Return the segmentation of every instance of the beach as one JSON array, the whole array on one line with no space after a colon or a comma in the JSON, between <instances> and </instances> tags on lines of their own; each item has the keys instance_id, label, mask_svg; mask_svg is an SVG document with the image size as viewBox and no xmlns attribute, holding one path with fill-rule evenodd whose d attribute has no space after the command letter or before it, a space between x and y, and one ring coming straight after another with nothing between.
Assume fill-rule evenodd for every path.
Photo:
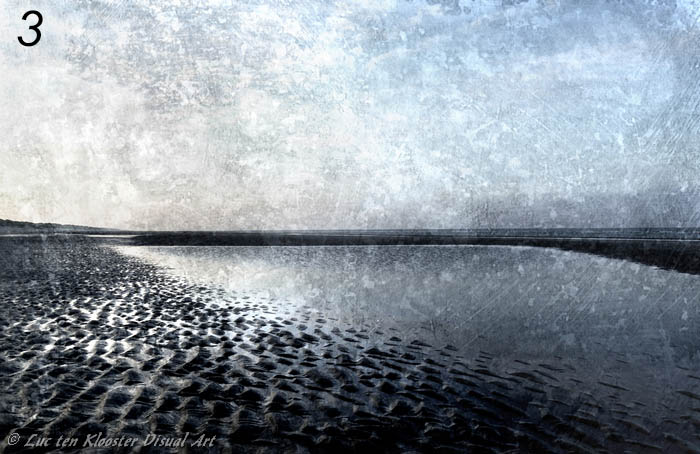
<instances>
[{"instance_id":1,"label":"beach","mask_svg":"<svg viewBox=\"0 0 700 454\"><path fill-rule=\"evenodd\" d=\"M472 293L479 302L490 296L521 302L507 307L493 303L460 318L460 303L436 322L438 328L423 330L430 318L402 317L401 305L388 310L314 297L313 290L325 286L307 278L318 274L283 266L300 261L296 254L287 262L268 256L258 274L309 284L294 287L294 298L286 298L285 285L272 291L264 279L252 286L249 267L209 278L203 259L216 269L226 269L207 252L198 262L197 252L140 248L96 237L50 235L0 238L0 452L80 450L163 452L187 449L203 452L700 452L700 383L698 347L697 277L632 263L570 252L541 265L542 270L564 265L558 276L576 276L571 267L597 268L591 279L603 280L593 306L556 308L556 301L579 301L583 291L565 286L537 311L516 293ZM366 268L339 261L352 282L375 270L399 288L409 285L391 276L406 275L413 281L431 259L385 259L383 254ZM459 272L448 268L443 280L428 281L432 289L454 289L439 301L466 299ZM581 322L555 339L548 330L577 313ZM96 435L134 445L84 446L85 439L96 440ZM461 263L476 254L472 249L449 251L451 263ZM258 253L233 249L234 256L219 259L242 266L242 255ZM23 446L32 435L51 440L42 447ZM493 269L491 279L524 283ZM56 446L61 436L78 440L75 446ZM446 322L456 318L472 322L451 329ZM650 288L642 292L621 291L637 284ZM473 342L460 342L468 331L477 337ZM344 257L363 257L362 252L343 251ZM360 303L371 298L353 289ZM510 269L501 258L488 263ZM689 288L688 294L670 295L678 288ZM378 282L361 288L388 289ZM411 251L411 258L434 252ZM486 319L499 321L484 330ZM203 435L208 441L192 446ZM531 273L536 284L539 267ZM20 442L9 444L12 433ZM528 247L517 254L533 254ZM246 279L230 281L239 273Z\"/></svg>"}]
</instances>

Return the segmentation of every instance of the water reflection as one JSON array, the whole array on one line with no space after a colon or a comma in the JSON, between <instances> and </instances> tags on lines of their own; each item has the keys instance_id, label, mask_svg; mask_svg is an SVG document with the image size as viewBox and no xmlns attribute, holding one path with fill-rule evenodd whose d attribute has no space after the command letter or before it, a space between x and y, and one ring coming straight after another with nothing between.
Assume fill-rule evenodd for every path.
<instances>
[{"instance_id":1,"label":"water reflection","mask_svg":"<svg viewBox=\"0 0 700 454\"><path fill-rule=\"evenodd\" d=\"M390 326L424 339L451 343L465 350L483 349L501 355L536 357L556 355L593 355L616 352L628 358L632 356L687 362L696 356L699 340L693 333L698 333L700 278L623 261L551 249L502 246L345 246L339 247L125 247L121 250L168 267L188 278L220 284L238 292L266 292L279 299L310 304L335 317L376 327Z\"/></svg>"}]
</instances>

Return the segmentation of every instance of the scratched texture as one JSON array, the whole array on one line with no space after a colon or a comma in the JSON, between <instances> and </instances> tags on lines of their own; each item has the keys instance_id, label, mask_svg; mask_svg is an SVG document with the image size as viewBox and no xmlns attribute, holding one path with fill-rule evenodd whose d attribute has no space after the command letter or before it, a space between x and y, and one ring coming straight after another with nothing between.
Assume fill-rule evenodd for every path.
<instances>
[{"instance_id":1,"label":"scratched texture","mask_svg":"<svg viewBox=\"0 0 700 454\"><path fill-rule=\"evenodd\" d=\"M0 232L25 231L2 219L138 229L262 229L543 227L533 234L583 235L576 227L700 227L700 1L581 1L355 0L339 1L1 0L0 5ZM622 452L700 453L700 265L697 240L566 239L564 249L508 246L151 247L146 238L0 234L0 454L11 451L8 434L84 437L96 433L132 435L203 433L219 437L215 452L431 452ZM33 35L21 15L31 8L43 13L42 38L37 47L23 48L15 37ZM678 232L663 228L645 233L664 237ZM226 239L225 235L202 235L193 239Z\"/></svg>"},{"instance_id":2,"label":"scratched texture","mask_svg":"<svg viewBox=\"0 0 700 454\"><path fill-rule=\"evenodd\" d=\"M699 203L700 4L696 1L625 2L513 1L235 1L33 1L8 0L0 6L0 218L128 228L179 229L298 228L380 228L520 226L568 227L697 226ZM41 44L28 49L19 45L15 36L32 37L20 15L32 7L44 15Z\"/></svg>"}]
</instances>

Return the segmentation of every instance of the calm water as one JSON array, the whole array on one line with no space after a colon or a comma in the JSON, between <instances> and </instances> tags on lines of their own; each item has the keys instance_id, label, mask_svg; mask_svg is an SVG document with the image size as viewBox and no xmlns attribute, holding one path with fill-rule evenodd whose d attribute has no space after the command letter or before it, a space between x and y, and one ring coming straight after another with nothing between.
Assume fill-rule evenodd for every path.
<instances>
[{"instance_id":1,"label":"calm water","mask_svg":"<svg viewBox=\"0 0 700 454\"><path fill-rule=\"evenodd\" d=\"M700 276L687 275L623 261L552 249L502 246L358 246L354 247L123 247L121 251L170 268L176 274L202 282L213 282L240 293L267 293L278 300L311 305L334 317L379 328L394 327L423 339L451 343L465 350L483 349L492 353L534 357L557 355L577 355L586 356L615 353L630 359L691 363L696 360L700 341Z\"/></svg>"},{"instance_id":2,"label":"calm water","mask_svg":"<svg viewBox=\"0 0 700 454\"><path fill-rule=\"evenodd\" d=\"M612 390L602 382L624 387L626 398L642 404L651 417L685 418L692 405L686 391L700 396L700 310L700 277L609 258L542 248L497 246L359 246L355 247L123 247L118 250L159 265L184 278L223 286L239 295L261 293L288 305L305 304L316 308L321 316L371 328L377 337L396 335L408 341L417 338L439 346L450 342L468 357L484 350L494 356L488 367L508 373L515 361L552 365L572 378L561 382L564 387L575 385L578 391L606 397Z\"/></svg>"}]
</instances>

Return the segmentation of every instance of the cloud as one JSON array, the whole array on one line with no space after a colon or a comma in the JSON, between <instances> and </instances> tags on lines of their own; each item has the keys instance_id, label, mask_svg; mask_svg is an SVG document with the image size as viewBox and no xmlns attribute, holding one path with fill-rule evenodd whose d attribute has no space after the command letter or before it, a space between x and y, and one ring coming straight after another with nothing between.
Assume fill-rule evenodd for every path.
<instances>
[{"instance_id":1,"label":"cloud","mask_svg":"<svg viewBox=\"0 0 700 454\"><path fill-rule=\"evenodd\" d=\"M138 228L291 228L467 227L475 223L474 204L523 195L531 199L589 199L590 194L628 194L647 190L662 159L667 169L697 165L687 141L674 148L675 158L650 150L651 139L679 93L698 92L690 76L681 74L677 41L696 32L683 9L662 16L655 5L633 9L606 3L524 3L507 7L486 2L293 2L111 2L82 5L44 2L36 7L46 16L42 44L29 50L17 45L0 48L1 135L2 175L0 182L0 217ZM19 1L3 4L0 29L5 35L22 32ZM591 203L559 218L583 218L598 207ZM697 129L691 124L680 133L689 136Z\"/></svg>"}]
</instances>

